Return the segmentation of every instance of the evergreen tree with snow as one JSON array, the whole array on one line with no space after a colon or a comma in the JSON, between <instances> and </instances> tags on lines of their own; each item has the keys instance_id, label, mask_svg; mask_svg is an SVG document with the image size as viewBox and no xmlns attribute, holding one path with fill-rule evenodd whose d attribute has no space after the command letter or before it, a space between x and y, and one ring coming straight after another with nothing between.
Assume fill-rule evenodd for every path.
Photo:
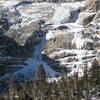
<instances>
[{"instance_id":1,"label":"evergreen tree with snow","mask_svg":"<svg viewBox=\"0 0 100 100\"><path fill-rule=\"evenodd\" d=\"M44 67L44 66L45 65L41 64L38 69L38 74L37 72L38 79L42 81L46 81L46 73Z\"/></svg>"},{"instance_id":2,"label":"evergreen tree with snow","mask_svg":"<svg viewBox=\"0 0 100 100\"><path fill-rule=\"evenodd\" d=\"M89 72L90 72L90 80L92 87L94 87L98 85L100 85L100 66L97 60L95 59L93 62L92 66Z\"/></svg>"},{"instance_id":3,"label":"evergreen tree with snow","mask_svg":"<svg viewBox=\"0 0 100 100\"><path fill-rule=\"evenodd\" d=\"M38 85L39 91L38 89L39 95L40 100L44 100L43 99L46 93L46 85L47 87L46 80L46 73L44 67L44 65L42 63L39 67L37 75L39 80L38 81Z\"/></svg>"}]
</instances>

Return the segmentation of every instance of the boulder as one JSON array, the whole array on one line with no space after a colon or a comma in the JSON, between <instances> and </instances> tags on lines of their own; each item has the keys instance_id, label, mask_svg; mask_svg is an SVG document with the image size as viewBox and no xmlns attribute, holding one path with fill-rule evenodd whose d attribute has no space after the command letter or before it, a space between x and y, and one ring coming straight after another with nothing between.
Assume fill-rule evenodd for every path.
<instances>
[{"instance_id":1,"label":"boulder","mask_svg":"<svg viewBox=\"0 0 100 100\"><path fill-rule=\"evenodd\" d=\"M23 21L20 11L19 13L19 10L16 9L16 7L10 6L11 7L7 7L2 10L0 14L1 15L0 20L0 24L1 28L0 26L0 31L4 33L4 34L10 38L11 38L16 41L19 45L24 46L27 41L32 37L34 39L35 39L39 36L37 35L39 34L35 33L40 31L40 27L42 20L34 21L33 20L30 24L29 22L29 26L28 24L23 24L22 20Z\"/></svg>"},{"instance_id":2,"label":"boulder","mask_svg":"<svg viewBox=\"0 0 100 100\"><path fill-rule=\"evenodd\" d=\"M81 13L80 14L78 20L77 19L78 24L83 25L84 25L84 26L88 24L92 21L95 16L95 13L83 12Z\"/></svg>"},{"instance_id":3,"label":"boulder","mask_svg":"<svg viewBox=\"0 0 100 100\"><path fill-rule=\"evenodd\" d=\"M37 22L33 22L28 25L22 26L24 27L20 27L17 29L11 28L4 34L10 38L12 38L14 40L20 45L24 46L27 41L32 37L34 39L35 39L39 36L37 35L39 34L35 33L40 31L39 28L39 24Z\"/></svg>"}]
</instances>

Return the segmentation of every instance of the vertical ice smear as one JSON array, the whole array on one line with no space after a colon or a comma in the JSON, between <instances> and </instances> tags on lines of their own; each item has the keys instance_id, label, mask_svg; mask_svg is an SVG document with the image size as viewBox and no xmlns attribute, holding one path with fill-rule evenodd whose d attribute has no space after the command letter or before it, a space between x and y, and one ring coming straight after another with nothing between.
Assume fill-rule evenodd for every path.
<instances>
[{"instance_id":1,"label":"vertical ice smear","mask_svg":"<svg viewBox=\"0 0 100 100\"><path fill-rule=\"evenodd\" d=\"M76 32L74 35L74 37L72 41L72 45L75 45L76 49L81 50L81 49L85 49L85 48L87 45L87 43L93 43L93 40L88 38L84 38L83 35L85 34L81 31L82 32Z\"/></svg>"},{"instance_id":2,"label":"vertical ice smear","mask_svg":"<svg viewBox=\"0 0 100 100\"><path fill-rule=\"evenodd\" d=\"M83 37L84 33L83 34L84 28L80 27L78 28L76 27L74 30L74 37L72 41L72 46L75 45L76 49L81 50L83 47L84 49L84 45L85 47L87 43L86 41ZM77 26L77 24L75 25Z\"/></svg>"},{"instance_id":3,"label":"vertical ice smear","mask_svg":"<svg viewBox=\"0 0 100 100\"><path fill-rule=\"evenodd\" d=\"M81 33L76 33L75 32L74 37L72 41L72 45L74 45L75 43L75 45L78 50L82 49L85 45L85 42L83 38Z\"/></svg>"},{"instance_id":4,"label":"vertical ice smear","mask_svg":"<svg viewBox=\"0 0 100 100\"><path fill-rule=\"evenodd\" d=\"M74 37L72 41L72 45L76 45L75 46L77 50L76 55L77 53L78 63L76 66L77 67L73 69L72 73L80 72L79 73L80 78L83 74L83 70L84 68L83 67L83 63L82 59L85 55L86 51L85 50L81 50L87 45L87 43L86 39L83 38L83 34L82 33L84 32L80 31L79 32L75 32Z\"/></svg>"}]
</instances>

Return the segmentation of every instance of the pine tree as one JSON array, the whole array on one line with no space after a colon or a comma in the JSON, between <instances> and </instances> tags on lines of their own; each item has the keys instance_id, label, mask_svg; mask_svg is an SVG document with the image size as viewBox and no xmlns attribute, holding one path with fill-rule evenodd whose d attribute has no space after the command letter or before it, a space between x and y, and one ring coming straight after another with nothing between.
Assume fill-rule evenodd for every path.
<instances>
[{"instance_id":1,"label":"pine tree","mask_svg":"<svg viewBox=\"0 0 100 100\"><path fill-rule=\"evenodd\" d=\"M86 65L84 70L84 74L82 78L83 78L83 86L86 94L85 95L87 99L89 95L90 84L89 86L89 75L88 66Z\"/></svg>"},{"instance_id":2,"label":"pine tree","mask_svg":"<svg viewBox=\"0 0 100 100\"><path fill-rule=\"evenodd\" d=\"M45 73L44 65L42 63L39 67L37 75L39 80L38 79L39 86L38 84L39 90L40 100L43 100L44 96L45 98L46 90L46 71Z\"/></svg>"},{"instance_id":3,"label":"pine tree","mask_svg":"<svg viewBox=\"0 0 100 100\"><path fill-rule=\"evenodd\" d=\"M79 81L79 76L77 71L74 75L74 81L75 87L74 88L75 90L76 100L80 100L80 94Z\"/></svg>"},{"instance_id":4,"label":"pine tree","mask_svg":"<svg viewBox=\"0 0 100 100\"><path fill-rule=\"evenodd\" d=\"M90 72L90 80L92 87L94 87L100 84L100 66L97 60L95 59L93 62L92 66L89 72Z\"/></svg>"},{"instance_id":5,"label":"pine tree","mask_svg":"<svg viewBox=\"0 0 100 100\"><path fill-rule=\"evenodd\" d=\"M46 71L45 73L44 65L42 63L39 67L37 75L39 80L44 81L46 81Z\"/></svg>"},{"instance_id":6,"label":"pine tree","mask_svg":"<svg viewBox=\"0 0 100 100\"><path fill-rule=\"evenodd\" d=\"M13 91L14 93L13 88L13 73L11 73L9 77L10 82L9 85L9 99L12 100L13 100L13 93L14 95Z\"/></svg>"}]
</instances>

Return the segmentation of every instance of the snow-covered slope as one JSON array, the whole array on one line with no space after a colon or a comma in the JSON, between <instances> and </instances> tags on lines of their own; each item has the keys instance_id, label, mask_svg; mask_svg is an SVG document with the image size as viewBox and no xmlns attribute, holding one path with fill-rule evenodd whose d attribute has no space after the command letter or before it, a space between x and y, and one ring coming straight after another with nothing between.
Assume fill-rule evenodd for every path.
<instances>
[{"instance_id":1,"label":"snow-covered slope","mask_svg":"<svg viewBox=\"0 0 100 100\"><path fill-rule=\"evenodd\" d=\"M46 30L42 29L41 26L44 22L51 18L53 13L53 6L55 6L55 4L51 3L43 3L37 4L39 3L26 2L12 1L7 1L4 0L0 1L0 6L2 6L2 8L0 10L0 50L0 67L2 71L1 72L1 77L5 75L5 77L8 76L9 73L15 72L14 75L17 79L17 75L19 77L23 76L28 77L30 78L30 75L32 78L35 77L38 67L42 62L42 58L41 53L43 50L46 40L45 38ZM8 73L7 74L7 75L4 74ZM7 64L7 68L6 66Z\"/></svg>"},{"instance_id":2,"label":"snow-covered slope","mask_svg":"<svg viewBox=\"0 0 100 100\"><path fill-rule=\"evenodd\" d=\"M75 74L73 73L78 72L81 77L84 73L84 70L86 66L91 67L92 65L93 60L96 59L100 62L100 47L99 49L100 44L99 39L100 41L100 23L95 23L91 20L93 20L93 18L97 12L93 12L90 14L88 10L88 12L83 10L83 12L80 11L80 9L83 9L85 5L85 3L83 2L76 2L76 3L69 4L71 3L63 4L59 5L61 6L56 7L54 15L46 24L51 25L51 26L52 27L48 26L49 30L46 36L46 38L48 41L45 47L43 54L44 61L53 69L57 72L64 73L70 75ZM84 15L83 16L80 14L84 13ZM93 30L94 31L89 31L89 30ZM74 17L74 21L72 21L73 19ZM90 27L93 26L95 27ZM96 28L97 27L99 28Z\"/></svg>"},{"instance_id":3,"label":"snow-covered slope","mask_svg":"<svg viewBox=\"0 0 100 100\"><path fill-rule=\"evenodd\" d=\"M3 51L0 51L0 55L2 53L0 56L1 59L6 58L5 63L8 59L7 58L8 56L11 62L11 58L21 62L18 64L17 62L8 65L10 66L6 68L10 70L8 71L4 71L4 73L11 73L13 69L14 75L18 78L22 76L23 76L31 78L36 75L38 68L41 63L43 64L47 74L47 77L49 74L52 78L60 76L66 73L69 75L75 74L73 73L78 72L81 77L82 75L86 65L90 65L88 66L91 67L92 61L95 59L100 60L100 23L94 23L93 18L97 13L98 12L94 12L88 16L87 15L87 11L81 10L85 7L85 3L86 2L82 1L71 3L64 3L60 4L50 3L35 3L29 2L19 3L19 1L2 1L4 0L0 1L0 5L2 6L0 10L0 22L1 20L0 27L1 37L3 36L7 40L5 44L4 41L0 41L1 43L0 45ZM1 61L1 68L5 65L3 60ZM17 65L16 68L20 68L21 69L14 70L14 66ZM81 12L85 14L82 18L81 16ZM86 21L88 20L86 19L92 19L90 20ZM8 42L10 39L10 43ZM6 66L5 68L2 70L5 70ZM4 23L2 21L3 19Z\"/></svg>"}]
</instances>

